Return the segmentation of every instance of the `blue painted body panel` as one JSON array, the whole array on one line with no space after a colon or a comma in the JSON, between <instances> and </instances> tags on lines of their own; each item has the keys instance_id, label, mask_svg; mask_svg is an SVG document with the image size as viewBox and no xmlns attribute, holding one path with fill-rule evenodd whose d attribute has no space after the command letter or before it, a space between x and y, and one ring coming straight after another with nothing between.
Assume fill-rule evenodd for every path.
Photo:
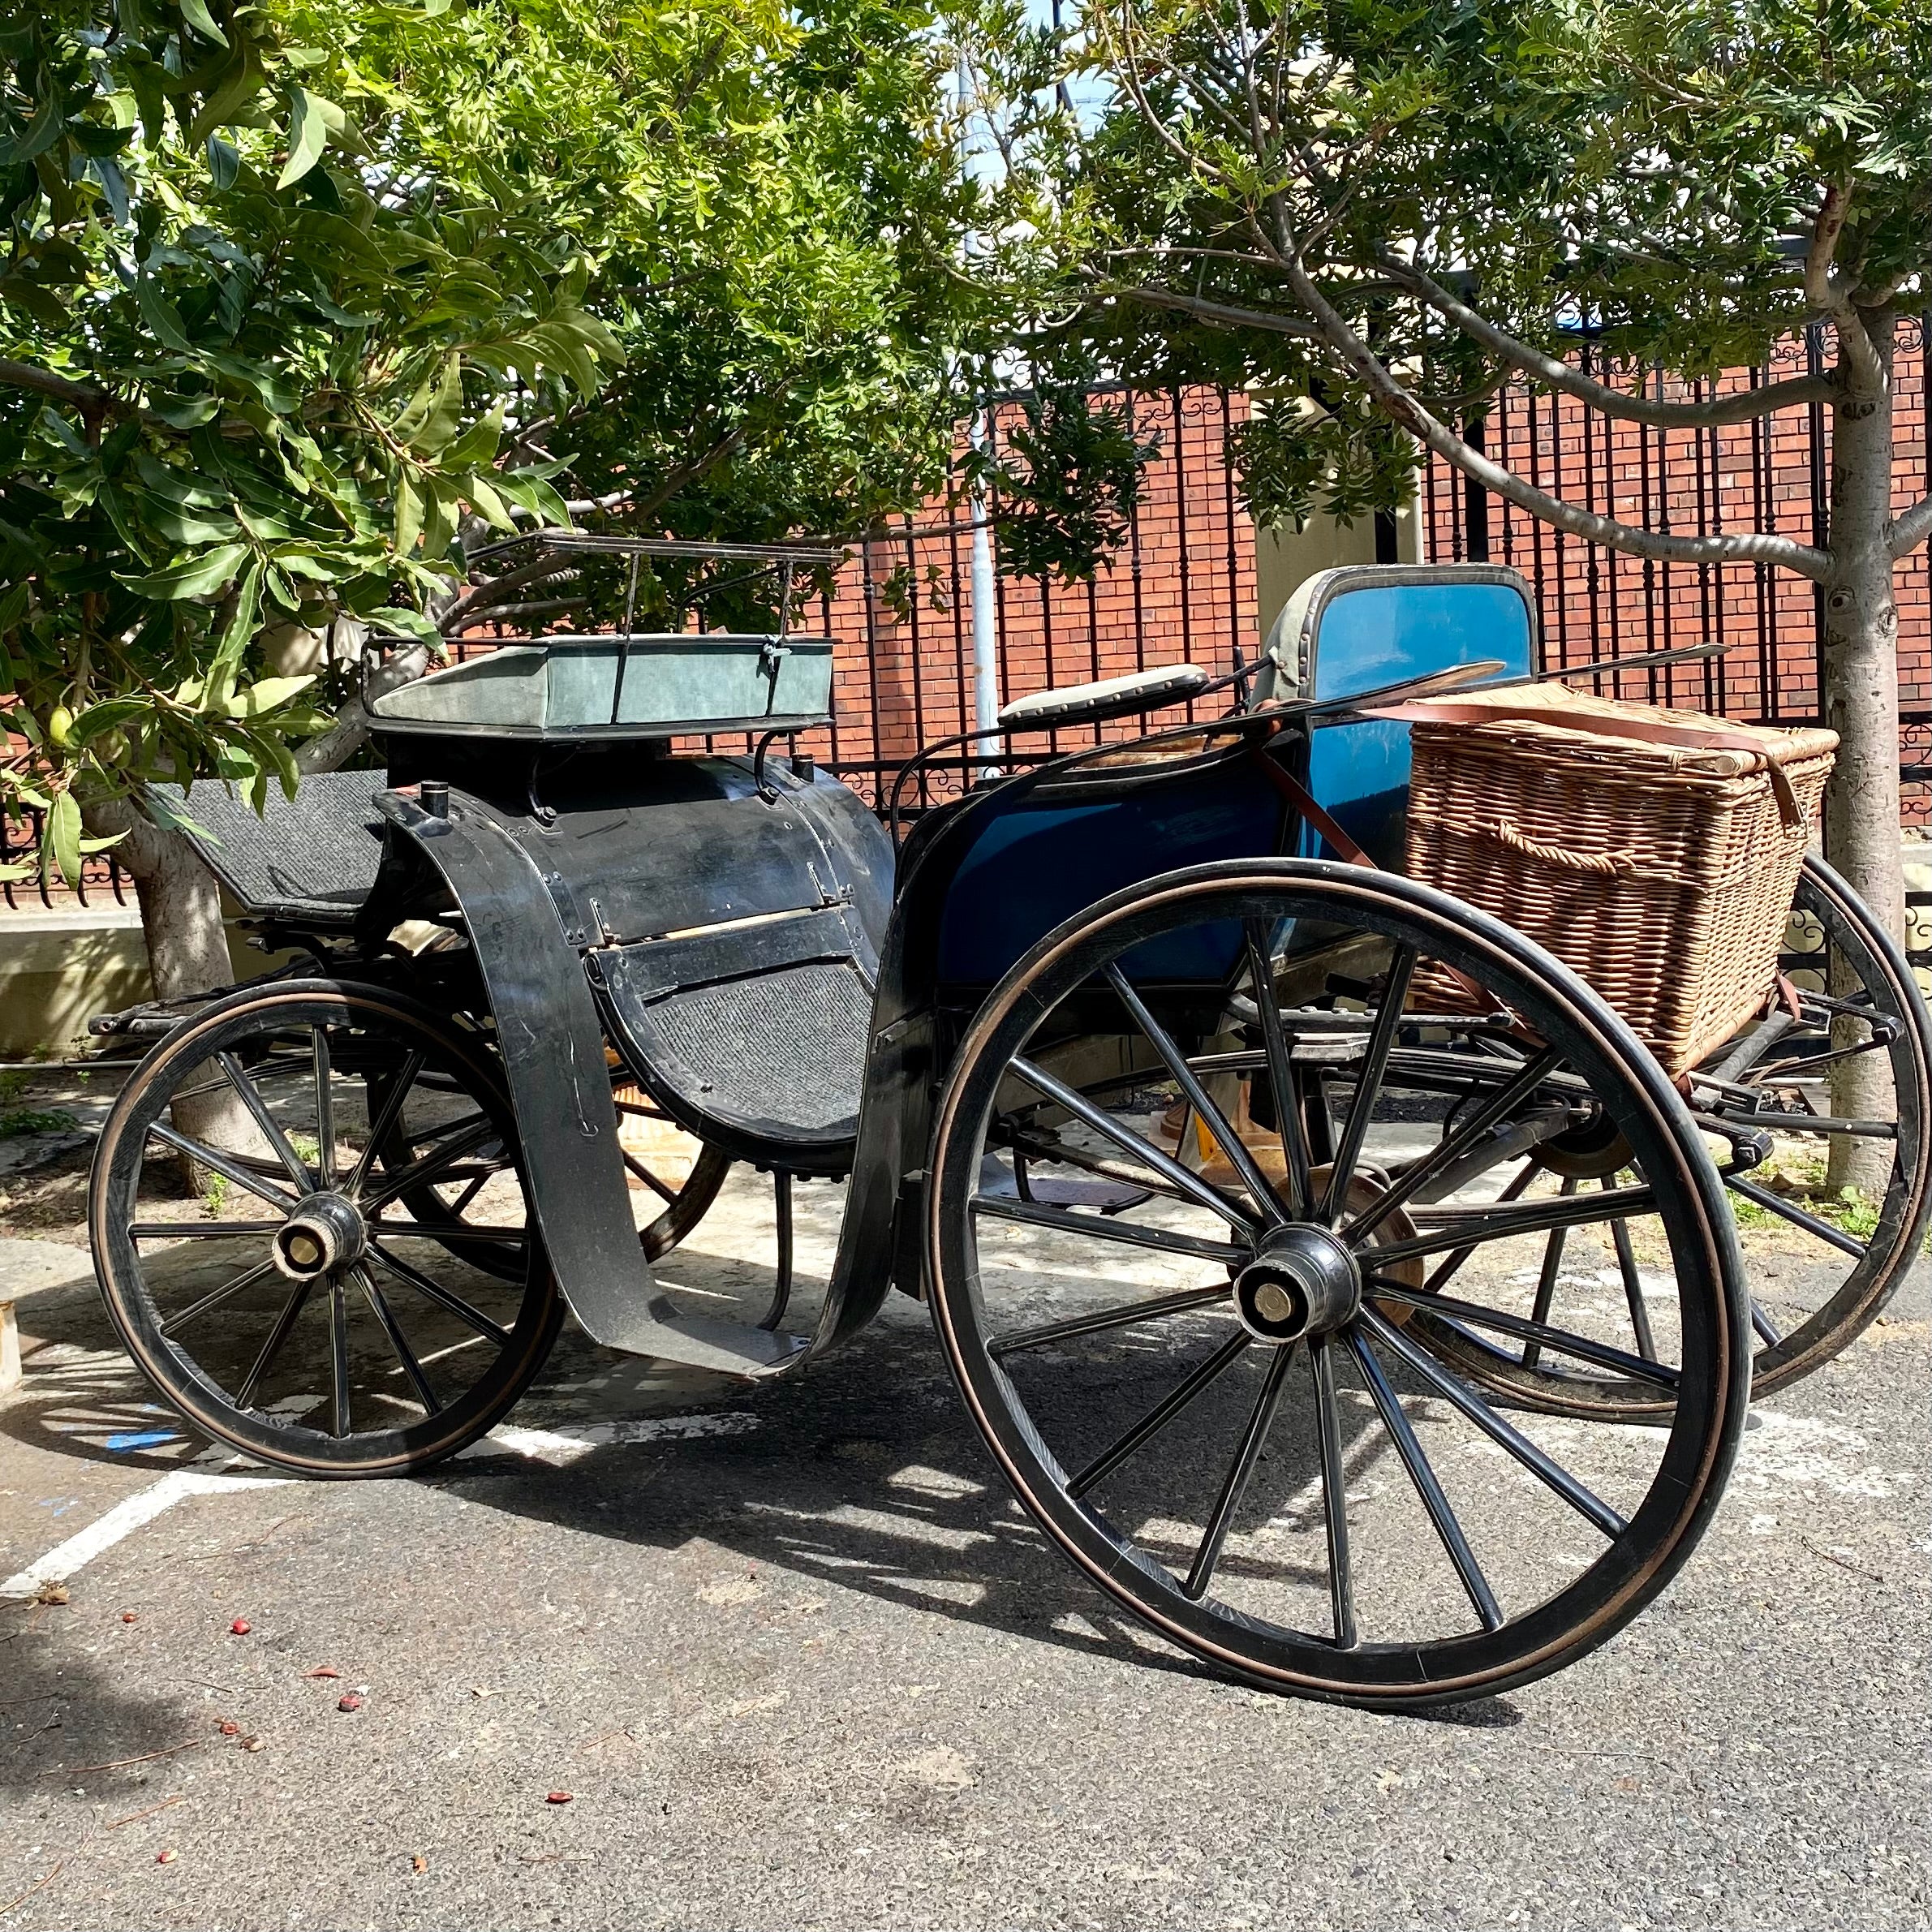
<instances>
[{"instance_id":1,"label":"blue painted body panel","mask_svg":"<svg viewBox=\"0 0 1932 1932\"><path fill-rule=\"evenodd\" d=\"M1526 674L1532 668L1530 613L1521 596L1508 585L1480 582L1364 587L1333 596L1319 613L1310 682L1302 695L1319 699L1345 696L1481 659L1500 660L1508 675ZM1379 864L1392 871L1402 869L1410 760L1409 727L1396 721L1368 721L1319 729L1314 735L1309 780L1311 793ZM1319 843L1305 837L1305 850L1312 853Z\"/></svg>"},{"instance_id":2,"label":"blue painted body panel","mask_svg":"<svg viewBox=\"0 0 1932 1932\"><path fill-rule=\"evenodd\" d=\"M984 984L996 980L1044 933L1109 893L1170 870L1216 860L1280 853L1284 816L1280 796L1264 774L1247 759L1222 760L1200 770L1140 776L1112 796L1056 804L1050 789L1030 794L1011 811L992 817L954 876L946 899L939 942L940 979L950 984ZM1225 974L1240 942L1239 932L1203 928L1128 957L1126 968L1133 977L1213 981Z\"/></svg>"}]
</instances>

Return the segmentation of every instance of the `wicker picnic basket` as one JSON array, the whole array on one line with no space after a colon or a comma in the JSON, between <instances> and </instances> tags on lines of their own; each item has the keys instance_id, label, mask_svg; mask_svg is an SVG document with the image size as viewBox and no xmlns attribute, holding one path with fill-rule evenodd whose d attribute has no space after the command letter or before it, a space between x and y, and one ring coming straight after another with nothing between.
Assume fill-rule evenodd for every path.
<instances>
[{"instance_id":1,"label":"wicker picnic basket","mask_svg":"<svg viewBox=\"0 0 1932 1932\"><path fill-rule=\"evenodd\" d=\"M1805 845L1834 758L1837 735L1827 730L1755 729L1697 714L1592 697L1547 684L1398 708L1413 727L1414 767L1407 829L1410 874L1504 919L1579 972L1621 1013L1671 1075L1694 1065L1762 1009L1777 987L1779 953ZM1440 971L1418 974L1416 997L1442 1010L1468 1010L1466 988Z\"/></svg>"}]
</instances>

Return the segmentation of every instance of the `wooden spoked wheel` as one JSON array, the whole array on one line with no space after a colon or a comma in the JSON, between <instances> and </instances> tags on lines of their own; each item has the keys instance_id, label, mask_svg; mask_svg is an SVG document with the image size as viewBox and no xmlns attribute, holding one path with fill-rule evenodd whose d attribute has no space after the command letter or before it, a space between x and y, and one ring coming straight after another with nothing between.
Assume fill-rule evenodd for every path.
<instances>
[{"instance_id":1,"label":"wooden spoked wheel","mask_svg":"<svg viewBox=\"0 0 1932 1932\"><path fill-rule=\"evenodd\" d=\"M1730 1166L1726 1178L1741 1217L1749 1212L1784 1251L1775 1281L1754 1260L1754 1250L1774 1245L1744 1228L1758 1344L1753 1393L1766 1395L1799 1379L1841 1352L1882 1310L1922 1250L1932 1207L1932 1025L1909 963L1857 894L1823 862L1808 858L1798 882L1783 966L1796 996L1797 1012L1782 1006L1706 1065L1707 1079L1693 1078L1693 1103L1742 1126L1758 1125L1773 1138L1771 1172Z\"/></svg>"},{"instance_id":2,"label":"wooden spoked wheel","mask_svg":"<svg viewBox=\"0 0 1932 1932\"><path fill-rule=\"evenodd\" d=\"M640 1227L640 1239L647 1259L657 1260L686 1239L715 1203L732 1166L731 1157L721 1149L685 1132L626 1074L613 1073L613 1102L619 1117L618 1139L621 1155L635 1192L660 1204L657 1212Z\"/></svg>"},{"instance_id":3,"label":"wooden spoked wheel","mask_svg":"<svg viewBox=\"0 0 1932 1932\"><path fill-rule=\"evenodd\" d=\"M1509 928L1412 881L1320 862L1275 860L1200 867L1117 895L1047 936L996 988L971 1021L938 1113L927 1225L930 1291L939 1334L972 1417L1026 1510L1097 1586L1195 1655L1267 1687L1377 1706L1449 1702L1505 1690L1573 1662L1634 1616L1685 1560L1716 1502L1744 1422L1749 1319L1722 1183L1681 1101L1628 1029L1579 979ZM1663 1428L1504 1415L1413 1334L1422 1310L1461 1336L1504 1338L1645 1386L1670 1403ZM1605 1308L1534 1319L1534 1254L1553 1224L1611 1243L1620 1230L1637 1239L1650 1263L1652 1354L1639 1355ZM1624 1138L1642 1181L1549 1200L1497 1194L1496 1174L1529 1145L1601 1130ZM1415 1009L1410 992L1431 961L1462 976L1476 1017ZM1038 1182L1056 1173L1112 1185L1116 1195L1056 1200ZM1216 1160L1162 1140L1177 1106L1192 1117ZM1022 1151L1032 1179L1025 1194L998 1177ZM1427 1284L1461 1256L1453 1297ZM1239 1099L1266 1136L1234 1119Z\"/></svg>"},{"instance_id":4,"label":"wooden spoked wheel","mask_svg":"<svg viewBox=\"0 0 1932 1932\"><path fill-rule=\"evenodd\" d=\"M484 1040L402 996L377 988L316 980L283 982L219 1000L166 1039L128 1080L105 1125L96 1158L89 1214L97 1267L108 1310L137 1365L191 1423L251 1456L313 1476L395 1474L425 1466L476 1439L510 1410L546 1358L563 1310L525 1190L514 1116ZM228 1101L222 1146L182 1130L213 1095ZM177 1177L185 1155L204 1191L183 1200Z\"/></svg>"}]
</instances>

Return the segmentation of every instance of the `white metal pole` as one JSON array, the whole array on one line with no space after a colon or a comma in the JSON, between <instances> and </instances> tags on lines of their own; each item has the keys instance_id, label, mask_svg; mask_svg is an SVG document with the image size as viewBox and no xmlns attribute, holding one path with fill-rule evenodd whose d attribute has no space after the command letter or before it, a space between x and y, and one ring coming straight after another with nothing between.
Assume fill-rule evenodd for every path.
<instances>
[{"instance_id":1,"label":"white metal pole","mask_svg":"<svg viewBox=\"0 0 1932 1932\"><path fill-rule=\"evenodd\" d=\"M997 598L987 492L983 480L976 476L969 485L970 527L970 592L973 643L974 729L980 733L993 729L999 709L997 658ZM969 102L970 84L966 58L962 52L957 69L961 116L961 162L962 179L970 179L973 158ZM991 445L992 423L986 394L988 372L982 369L980 390L971 419L970 441L975 454L985 454ZM969 264L978 251L978 237L969 230L962 239L962 251ZM996 776L998 767L990 764L981 767L982 776Z\"/></svg>"}]
</instances>

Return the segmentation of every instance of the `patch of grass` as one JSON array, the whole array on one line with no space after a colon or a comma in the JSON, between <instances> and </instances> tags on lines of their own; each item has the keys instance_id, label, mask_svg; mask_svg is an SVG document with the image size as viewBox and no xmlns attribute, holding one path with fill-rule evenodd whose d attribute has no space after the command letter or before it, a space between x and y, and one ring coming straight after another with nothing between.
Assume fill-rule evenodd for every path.
<instances>
[{"instance_id":1,"label":"patch of grass","mask_svg":"<svg viewBox=\"0 0 1932 1932\"><path fill-rule=\"evenodd\" d=\"M0 1074L0 1140L40 1133L71 1131L79 1125L74 1115L63 1110L13 1106L7 1104L20 1099L32 1076L28 1069L11 1069Z\"/></svg>"},{"instance_id":2,"label":"patch of grass","mask_svg":"<svg viewBox=\"0 0 1932 1932\"><path fill-rule=\"evenodd\" d=\"M226 1176L209 1172L201 1199L201 1204L205 1216L211 1220L222 1219L231 1191L231 1184Z\"/></svg>"},{"instance_id":3,"label":"patch of grass","mask_svg":"<svg viewBox=\"0 0 1932 1932\"><path fill-rule=\"evenodd\" d=\"M1753 1179L1814 1216L1861 1240L1869 1240L1878 1230L1880 1204L1857 1187L1848 1185L1834 1191L1828 1189L1828 1166L1824 1158L1782 1147L1753 1173ZM1739 1227L1756 1228L1790 1225L1775 1212L1732 1190L1728 1198Z\"/></svg>"}]
</instances>

